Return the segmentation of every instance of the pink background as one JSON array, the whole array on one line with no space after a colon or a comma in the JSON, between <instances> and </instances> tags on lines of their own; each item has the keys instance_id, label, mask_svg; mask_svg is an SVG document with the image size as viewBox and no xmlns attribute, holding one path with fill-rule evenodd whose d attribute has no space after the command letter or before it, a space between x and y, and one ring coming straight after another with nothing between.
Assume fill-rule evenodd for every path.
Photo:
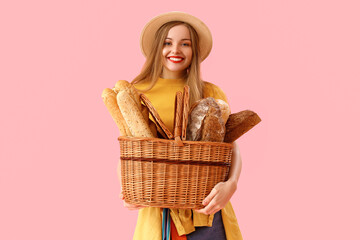
<instances>
[{"instance_id":1,"label":"pink background","mask_svg":"<svg viewBox=\"0 0 360 240\"><path fill-rule=\"evenodd\" d=\"M1 104L0 165L0 239L8 240L13 239L131 239L135 227L137 212L125 209L118 197L119 189L116 170L119 153L117 128L100 98L103 88L112 87L118 79L132 80L145 62L139 47L139 35L145 23L157 14L174 10L185 11L202 19L211 29L214 40L213 50L202 66L203 78L220 86L228 96L233 112L250 109L258 113L263 121L238 141L243 159L243 168L237 191L232 201L244 239L282 239L360 239L359 227L360 217L359 197L360 75L359 1L304 0L288 1L225 1L210 3L206 1L150 1L136 2L79 0L47 1L2 1L0 7L1 40L0 49Z\"/></svg>"}]
</instances>

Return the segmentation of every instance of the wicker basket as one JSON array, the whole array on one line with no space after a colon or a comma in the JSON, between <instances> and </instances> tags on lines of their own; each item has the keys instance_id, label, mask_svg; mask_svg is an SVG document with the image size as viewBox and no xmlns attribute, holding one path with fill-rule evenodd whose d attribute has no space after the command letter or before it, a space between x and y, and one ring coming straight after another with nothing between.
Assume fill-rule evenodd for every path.
<instances>
[{"instance_id":1,"label":"wicker basket","mask_svg":"<svg viewBox=\"0 0 360 240\"><path fill-rule=\"evenodd\" d=\"M162 135L170 139L130 137L119 137L120 148L122 192L126 203L148 206L168 208L186 208L199 209L203 207L202 202L218 182L226 181L231 163L232 149L232 144L228 143L216 142L184 141L186 138L186 129L189 107L188 103L189 97L189 87L185 86L183 95L178 91L175 101L174 134L172 135L160 118L155 109L145 95L141 94L141 98L147 107L155 120L158 127L165 133Z\"/></svg>"},{"instance_id":2,"label":"wicker basket","mask_svg":"<svg viewBox=\"0 0 360 240\"><path fill-rule=\"evenodd\" d=\"M184 146L178 146L174 140L169 140L154 138L141 138L119 137L120 147L122 192L126 202L139 205L168 208L189 208L198 209L203 207L202 201L210 192L215 185L219 182L227 180L229 169L231 163L232 145L228 143L224 143L189 141L183 141Z\"/></svg>"}]
</instances>

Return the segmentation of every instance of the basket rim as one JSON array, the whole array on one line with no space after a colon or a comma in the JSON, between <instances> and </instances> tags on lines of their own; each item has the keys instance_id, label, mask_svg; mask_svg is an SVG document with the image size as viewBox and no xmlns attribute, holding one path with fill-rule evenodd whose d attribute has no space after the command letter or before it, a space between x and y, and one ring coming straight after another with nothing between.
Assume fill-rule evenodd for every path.
<instances>
[{"instance_id":1,"label":"basket rim","mask_svg":"<svg viewBox=\"0 0 360 240\"><path fill-rule=\"evenodd\" d=\"M139 137L121 136L117 137L118 141L124 140L122 141L145 141L162 142L166 144L171 142L175 144L176 144L175 140L173 139L167 139L155 138ZM199 141L181 141L185 144L183 145L205 145L220 146L229 147L233 148L233 143L219 142Z\"/></svg>"}]
</instances>

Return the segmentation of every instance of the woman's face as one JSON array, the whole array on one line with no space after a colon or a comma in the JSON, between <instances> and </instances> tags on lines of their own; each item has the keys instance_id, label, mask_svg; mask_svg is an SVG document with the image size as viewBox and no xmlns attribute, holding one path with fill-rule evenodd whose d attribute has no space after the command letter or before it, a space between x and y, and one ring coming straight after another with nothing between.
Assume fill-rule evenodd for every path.
<instances>
[{"instance_id":1,"label":"woman's face","mask_svg":"<svg viewBox=\"0 0 360 240\"><path fill-rule=\"evenodd\" d=\"M163 78L179 78L183 77L192 60L192 51L190 35L189 29L184 25L178 25L173 27L169 30L168 34L165 40L162 52L163 70Z\"/></svg>"}]
</instances>

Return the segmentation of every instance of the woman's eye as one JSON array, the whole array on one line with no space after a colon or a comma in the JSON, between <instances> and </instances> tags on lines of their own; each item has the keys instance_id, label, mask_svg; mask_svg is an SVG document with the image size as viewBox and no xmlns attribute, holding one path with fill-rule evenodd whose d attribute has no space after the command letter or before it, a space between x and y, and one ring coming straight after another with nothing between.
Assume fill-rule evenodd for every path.
<instances>
[{"instance_id":1,"label":"woman's eye","mask_svg":"<svg viewBox=\"0 0 360 240\"><path fill-rule=\"evenodd\" d=\"M166 42L165 41L164 45L168 46L172 44L170 42Z\"/></svg>"}]
</instances>

